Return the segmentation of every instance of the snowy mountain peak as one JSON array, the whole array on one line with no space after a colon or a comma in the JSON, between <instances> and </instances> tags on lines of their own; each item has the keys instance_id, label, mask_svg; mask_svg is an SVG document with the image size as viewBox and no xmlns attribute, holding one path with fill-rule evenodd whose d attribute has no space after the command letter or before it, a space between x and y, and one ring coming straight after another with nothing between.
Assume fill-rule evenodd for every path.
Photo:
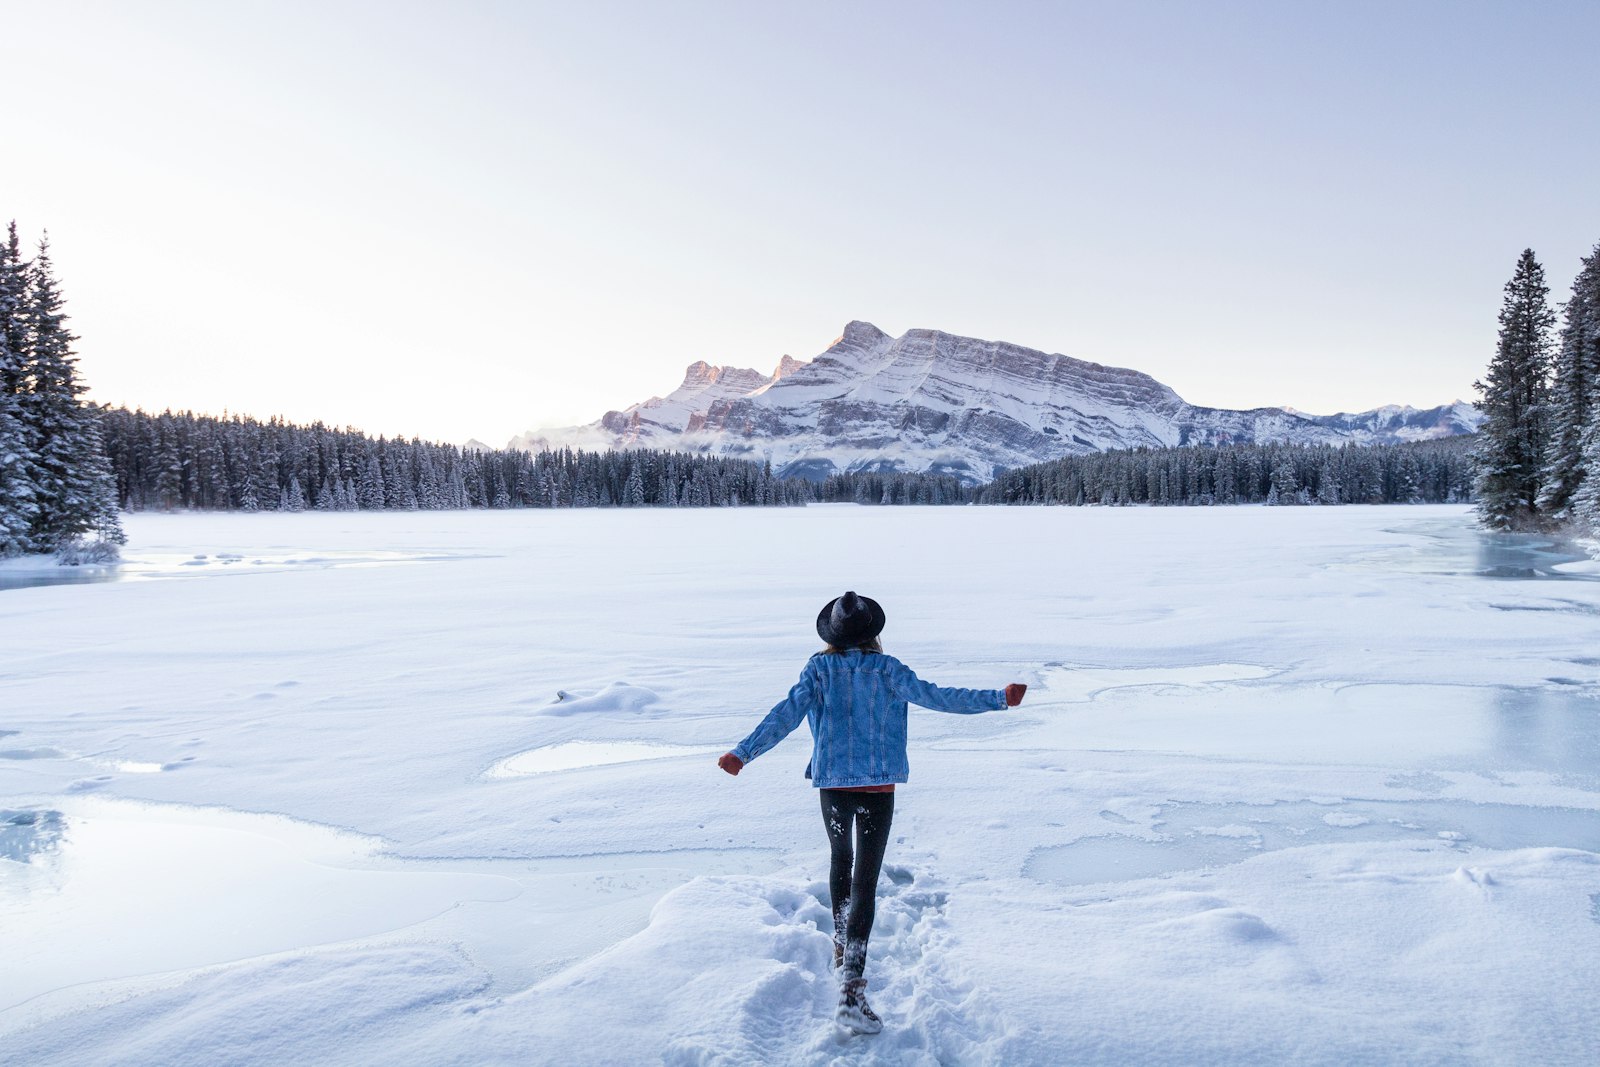
<instances>
[{"instance_id":1,"label":"snowy mountain peak","mask_svg":"<svg viewBox=\"0 0 1600 1067\"><path fill-rule=\"evenodd\" d=\"M841 346L852 348L873 345L889 338L873 324L860 320L853 320L845 325L842 335L829 346L829 353Z\"/></svg>"},{"instance_id":2,"label":"snowy mountain peak","mask_svg":"<svg viewBox=\"0 0 1600 1067\"><path fill-rule=\"evenodd\" d=\"M1149 375L1019 346L916 328L895 339L864 320L848 322L839 338L809 363L785 355L770 376L745 368L692 363L677 391L608 413L591 425L530 432L512 440L510 448L664 448L713 452L770 461L779 474L821 478L836 471L865 469L949 473L969 482L988 481L997 470L1085 452L1120 448L1283 441L1299 443L1393 442L1473 432L1481 418L1473 407L1457 403L1423 411L1395 405L1360 413L1313 416L1280 407L1238 411L1193 406Z\"/></svg>"},{"instance_id":3,"label":"snowy mountain peak","mask_svg":"<svg viewBox=\"0 0 1600 1067\"><path fill-rule=\"evenodd\" d=\"M786 354L775 369L772 376L773 381L779 380L808 365L805 361L798 360Z\"/></svg>"},{"instance_id":4,"label":"snowy mountain peak","mask_svg":"<svg viewBox=\"0 0 1600 1067\"><path fill-rule=\"evenodd\" d=\"M692 364L686 369L684 381L679 389L699 389L720 386L724 389L746 392L768 383L772 379L752 369L724 366L714 366L703 360Z\"/></svg>"}]
</instances>

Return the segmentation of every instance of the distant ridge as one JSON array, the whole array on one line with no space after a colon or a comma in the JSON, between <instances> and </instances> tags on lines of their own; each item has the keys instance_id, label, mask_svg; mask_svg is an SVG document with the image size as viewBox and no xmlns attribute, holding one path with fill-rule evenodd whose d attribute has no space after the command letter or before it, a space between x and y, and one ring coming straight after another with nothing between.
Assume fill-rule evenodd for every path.
<instances>
[{"instance_id":1,"label":"distant ridge","mask_svg":"<svg viewBox=\"0 0 1600 1067\"><path fill-rule=\"evenodd\" d=\"M808 363L785 355L769 375L747 368L692 364L676 391L612 411L588 425L531 431L513 439L508 446L535 451L564 447L599 449L639 447L676 449L771 461L775 474L820 479L834 472L867 470L946 473L973 484L989 481L997 471L1070 455L1121 448L1240 443L1393 443L1472 433L1482 420L1474 406L1459 401L1424 410L1399 405L1319 417L1276 406L1241 411L1194 406L1149 375L1013 345L918 328L893 339L868 322L853 320L828 348Z\"/></svg>"}]
</instances>

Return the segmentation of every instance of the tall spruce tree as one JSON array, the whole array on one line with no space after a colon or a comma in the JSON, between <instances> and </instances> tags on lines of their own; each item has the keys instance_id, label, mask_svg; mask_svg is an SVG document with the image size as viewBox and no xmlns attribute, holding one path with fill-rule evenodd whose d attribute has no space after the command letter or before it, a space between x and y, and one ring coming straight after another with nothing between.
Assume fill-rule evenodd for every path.
<instances>
[{"instance_id":1,"label":"tall spruce tree","mask_svg":"<svg viewBox=\"0 0 1600 1067\"><path fill-rule=\"evenodd\" d=\"M1585 471L1590 472L1583 479L1572 496L1571 507L1572 518L1581 531L1593 536L1600 536L1600 475L1593 472L1600 472L1600 405L1591 408L1589 422L1584 431L1582 455L1582 461Z\"/></svg>"},{"instance_id":2,"label":"tall spruce tree","mask_svg":"<svg viewBox=\"0 0 1600 1067\"><path fill-rule=\"evenodd\" d=\"M1600 469L1594 462L1600 442L1587 449L1600 402L1600 244L1585 260L1573 284L1571 297L1565 306L1560 350L1556 360L1551 433L1543 468L1538 503L1541 512L1557 521L1569 518L1576 497L1586 480L1586 472Z\"/></svg>"},{"instance_id":3,"label":"tall spruce tree","mask_svg":"<svg viewBox=\"0 0 1600 1067\"><path fill-rule=\"evenodd\" d=\"M0 245L0 558L22 554L32 549L31 533L37 509L32 471L33 445L21 412L21 395L25 380L25 332L22 316L26 291L25 277L26 263L21 259L15 221L10 224L7 243Z\"/></svg>"},{"instance_id":4,"label":"tall spruce tree","mask_svg":"<svg viewBox=\"0 0 1600 1067\"><path fill-rule=\"evenodd\" d=\"M1474 383L1483 396L1481 407L1485 417L1476 454L1478 511L1482 523L1492 529L1507 530L1533 526L1537 520L1541 468L1547 445L1550 335L1555 319L1548 303L1544 273L1530 248L1522 252L1511 280L1505 285L1497 349L1484 380Z\"/></svg>"},{"instance_id":5,"label":"tall spruce tree","mask_svg":"<svg viewBox=\"0 0 1600 1067\"><path fill-rule=\"evenodd\" d=\"M33 519L32 538L36 549L61 551L86 534L107 545L125 542L117 513L115 483L105 448L99 412L80 400L86 389L78 380L73 342L78 339L67 330L63 301L53 273L47 236L27 271L23 318L26 329L28 382L21 404L23 420L37 440L35 486L38 509Z\"/></svg>"}]
</instances>

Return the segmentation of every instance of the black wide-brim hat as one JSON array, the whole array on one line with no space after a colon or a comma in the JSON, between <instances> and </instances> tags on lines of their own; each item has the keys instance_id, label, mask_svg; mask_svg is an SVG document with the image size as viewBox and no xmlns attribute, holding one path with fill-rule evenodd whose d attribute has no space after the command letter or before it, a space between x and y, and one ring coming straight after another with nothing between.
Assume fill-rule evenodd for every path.
<instances>
[{"instance_id":1,"label":"black wide-brim hat","mask_svg":"<svg viewBox=\"0 0 1600 1067\"><path fill-rule=\"evenodd\" d=\"M816 630L825 643L835 648L851 648L876 638L885 626L886 618L884 611L876 601L849 591L825 605L817 617Z\"/></svg>"}]
</instances>

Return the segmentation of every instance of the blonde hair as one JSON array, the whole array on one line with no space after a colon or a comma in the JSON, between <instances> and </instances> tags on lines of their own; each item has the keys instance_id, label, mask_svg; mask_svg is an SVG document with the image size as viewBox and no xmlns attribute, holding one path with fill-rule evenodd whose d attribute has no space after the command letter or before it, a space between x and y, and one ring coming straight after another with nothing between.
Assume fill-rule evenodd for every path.
<instances>
[{"instance_id":1,"label":"blonde hair","mask_svg":"<svg viewBox=\"0 0 1600 1067\"><path fill-rule=\"evenodd\" d=\"M855 645L843 648L829 644L822 650L823 654L842 655L849 651L859 650L872 653L882 654L883 650L879 638L875 636L865 641Z\"/></svg>"}]
</instances>

